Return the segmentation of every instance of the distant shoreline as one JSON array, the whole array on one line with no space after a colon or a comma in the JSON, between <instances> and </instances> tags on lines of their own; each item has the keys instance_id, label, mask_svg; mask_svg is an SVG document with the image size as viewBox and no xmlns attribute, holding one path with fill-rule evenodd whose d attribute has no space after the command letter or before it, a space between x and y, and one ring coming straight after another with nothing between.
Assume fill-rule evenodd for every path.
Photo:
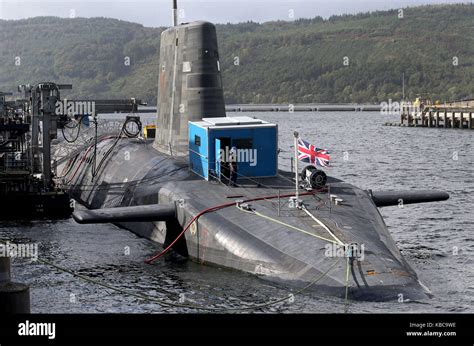
<instances>
[{"instance_id":1,"label":"distant shoreline","mask_svg":"<svg viewBox=\"0 0 474 346\"><path fill-rule=\"evenodd\" d=\"M236 104L234 105L226 105L226 111L233 112L247 112L264 111L273 112L306 112L329 111L379 111L382 109L381 105L373 104Z\"/></svg>"},{"instance_id":2,"label":"distant shoreline","mask_svg":"<svg viewBox=\"0 0 474 346\"><path fill-rule=\"evenodd\" d=\"M333 111L364 112L372 111L373 112L380 112L383 106L376 104L335 104L325 103L323 104L249 104L230 104L225 106L226 112L316 112L320 111L329 112ZM143 107L139 108L139 112L146 113L156 113L156 106L150 106L148 107Z\"/></svg>"}]
</instances>

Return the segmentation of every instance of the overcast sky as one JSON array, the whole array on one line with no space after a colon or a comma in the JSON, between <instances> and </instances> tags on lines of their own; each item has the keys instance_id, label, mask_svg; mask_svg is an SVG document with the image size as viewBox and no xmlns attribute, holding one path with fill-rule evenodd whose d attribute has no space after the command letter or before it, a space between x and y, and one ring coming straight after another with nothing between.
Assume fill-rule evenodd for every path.
<instances>
[{"instance_id":1,"label":"overcast sky","mask_svg":"<svg viewBox=\"0 0 474 346\"><path fill-rule=\"evenodd\" d=\"M182 12L180 22L186 22L201 19L219 23L251 21L261 22L273 20L290 20L294 18L311 18L317 16L327 17L337 14L354 13L405 7L426 4L433 4L471 2L470 0L313 0L178 0L178 5ZM0 19L18 19L38 16L81 17L105 17L121 19L142 24L146 26L169 26L171 21L171 0L71 0L0 0Z\"/></svg>"}]
</instances>

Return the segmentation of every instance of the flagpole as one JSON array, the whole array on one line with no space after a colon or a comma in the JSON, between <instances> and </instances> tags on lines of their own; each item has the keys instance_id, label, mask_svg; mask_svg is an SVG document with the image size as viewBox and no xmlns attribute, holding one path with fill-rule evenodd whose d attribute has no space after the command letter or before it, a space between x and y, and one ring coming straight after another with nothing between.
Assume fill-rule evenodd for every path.
<instances>
[{"instance_id":1,"label":"flagpole","mask_svg":"<svg viewBox=\"0 0 474 346\"><path fill-rule=\"evenodd\" d=\"M299 133L296 131L294 131L294 152L295 158L294 156L295 164L294 162L295 168L295 191L296 203L296 207L299 208L299 178L298 159L298 143Z\"/></svg>"}]
</instances>

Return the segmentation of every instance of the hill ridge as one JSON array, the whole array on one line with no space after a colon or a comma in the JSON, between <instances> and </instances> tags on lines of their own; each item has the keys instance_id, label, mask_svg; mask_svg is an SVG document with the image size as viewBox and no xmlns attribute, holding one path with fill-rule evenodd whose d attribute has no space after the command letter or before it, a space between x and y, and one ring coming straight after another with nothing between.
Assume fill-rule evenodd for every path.
<instances>
[{"instance_id":1,"label":"hill ridge","mask_svg":"<svg viewBox=\"0 0 474 346\"><path fill-rule=\"evenodd\" d=\"M474 97L474 5L423 6L403 9L403 19L398 10L381 11L324 18L299 19L291 22L277 21L263 23L217 24L226 103L257 103L372 102L377 103L391 99L400 100L402 96L402 75L405 74L406 96L412 98L419 94L429 94L433 99L448 100ZM164 28L152 28L121 20L101 17L68 19L55 17L37 17L28 19L0 21L0 91L15 90L17 84L50 81L74 84L72 93L75 97L100 98L138 97L151 103L156 101L159 37Z\"/></svg>"}]
</instances>

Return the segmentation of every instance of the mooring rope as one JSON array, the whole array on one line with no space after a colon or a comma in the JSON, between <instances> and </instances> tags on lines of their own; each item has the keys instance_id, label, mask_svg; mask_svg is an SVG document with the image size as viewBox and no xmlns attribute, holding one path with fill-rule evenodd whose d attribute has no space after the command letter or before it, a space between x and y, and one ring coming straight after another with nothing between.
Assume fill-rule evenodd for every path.
<instances>
[{"instance_id":1,"label":"mooring rope","mask_svg":"<svg viewBox=\"0 0 474 346\"><path fill-rule=\"evenodd\" d=\"M248 311L267 307L281 303L290 299L296 295L294 294L300 294L324 278L339 262L341 258L336 261L323 273L313 281L302 288L282 298L264 303L250 306L242 307L216 308L216 307L177 303L170 302L159 298L139 293L131 292L91 278L46 260L38 258L37 261L45 265L50 266L58 270L69 274L75 277L85 281L125 295L131 296L140 299L154 302L167 307L175 307L206 311L210 312L243 311ZM160 292L174 295L178 295L175 293L163 290ZM0 243L7 244L7 243L0 239ZM247 302L242 302L242 304L252 304Z\"/></svg>"},{"instance_id":2,"label":"mooring rope","mask_svg":"<svg viewBox=\"0 0 474 346\"><path fill-rule=\"evenodd\" d=\"M347 312L348 304L349 283L350 265L350 257L352 256L352 252L349 246L343 242L337 237L320 221L309 212L303 204L302 209L315 221L323 227L335 240L330 239L316 235L294 226L283 222L277 219L265 215L258 212L254 210L246 210L239 205L236 206L241 211L255 215L276 223L287 227L291 229L311 236L334 244L343 246L345 250L346 264L346 272L344 284L345 290L344 302L345 308L345 312Z\"/></svg>"},{"instance_id":3,"label":"mooring rope","mask_svg":"<svg viewBox=\"0 0 474 346\"><path fill-rule=\"evenodd\" d=\"M283 222L279 220L265 215L258 212L254 210L250 211L246 210L239 206L237 206L239 210L240 210L247 213L253 214L260 217L273 222L302 233L319 239L328 242L339 245L336 241L317 235L294 226Z\"/></svg>"},{"instance_id":4,"label":"mooring rope","mask_svg":"<svg viewBox=\"0 0 474 346\"><path fill-rule=\"evenodd\" d=\"M346 254L346 269L345 288L345 297L344 301L345 305L345 313L349 312L348 311L348 300L349 282L350 264L350 259L349 254ZM350 251L349 249L348 251Z\"/></svg>"},{"instance_id":5,"label":"mooring rope","mask_svg":"<svg viewBox=\"0 0 474 346\"><path fill-rule=\"evenodd\" d=\"M346 244L339 239L325 224L314 216L311 212L309 212L304 204L302 204L302 210L308 215L316 222L328 232L336 241L339 245L343 246L347 246L347 244Z\"/></svg>"}]
</instances>

